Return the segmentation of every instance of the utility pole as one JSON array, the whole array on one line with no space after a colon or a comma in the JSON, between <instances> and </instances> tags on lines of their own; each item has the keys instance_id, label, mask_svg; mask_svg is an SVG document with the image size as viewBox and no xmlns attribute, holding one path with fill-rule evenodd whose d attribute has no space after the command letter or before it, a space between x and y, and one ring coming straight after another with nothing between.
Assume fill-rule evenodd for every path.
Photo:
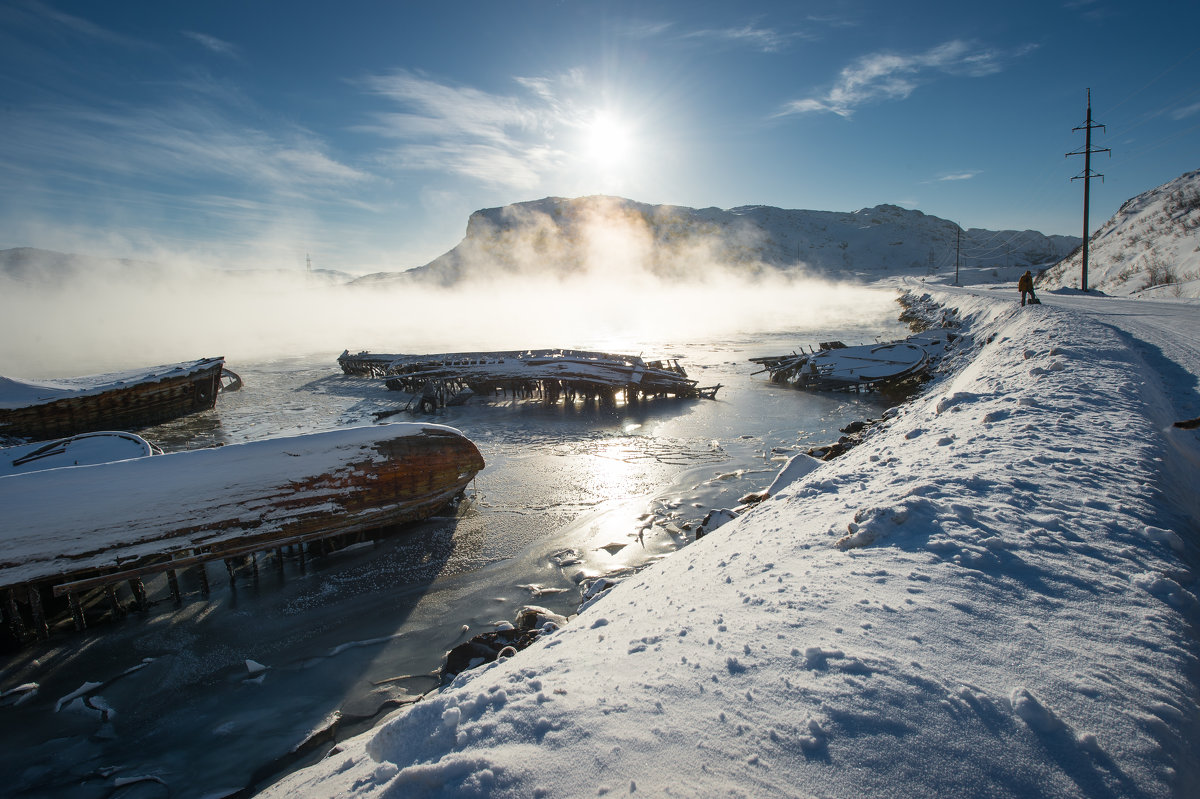
<instances>
[{"instance_id":1,"label":"utility pole","mask_svg":"<svg viewBox=\"0 0 1200 799\"><path fill-rule=\"evenodd\" d=\"M956 286L960 285L959 278L959 268L960 262L959 257L960 253L961 231L962 231L961 226L956 225L956 259L955 280L954 285Z\"/></svg>"},{"instance_id":2,"label":"utility pole","mask_svg":"<svg viewBox=\"0 0 1200 799\"><path fill-rule=\"evenodd\" d=\"M1073 131L1085 130L1085 146L1083 150L1067 153L1066 157L1083 154L1085 158L1084 172L1070 180L1082 179L1084 183L1082 263L1081 282L1082 291L1088 291L1089 207L1090 190L1090 179L1097 177L1103 179L1104 175L1091 172L1090 157L1092 153L1108 152L1111 156L1111 150L1107 148L1101 148L1093 149L1091 143L1091 133L1094 128L1105 129L1104 125L1094 123L1092 118L1090 87L1087 91L1087 108L1086 121L1084 125L1075 127Z\"/></svg>"}]
</instances>

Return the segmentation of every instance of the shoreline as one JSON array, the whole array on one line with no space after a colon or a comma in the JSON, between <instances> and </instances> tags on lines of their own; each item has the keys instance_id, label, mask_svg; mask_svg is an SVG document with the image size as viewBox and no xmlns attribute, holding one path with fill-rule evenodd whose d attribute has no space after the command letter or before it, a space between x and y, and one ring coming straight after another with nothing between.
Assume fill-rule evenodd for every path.
<instances>
[{"instance_id":1,"label":"shoreline","mask_svg":"<svg viewBox=\"0 0 1200 799\"><path fill-rule=\"evenodd\" d=\"M1148 445L1158 434L1139 388L1121 381L1133 351L1100 324L1071 319L1071 334L1090 343L1061 339L1044 309L1021 315L1007 302L962 300L969 341L945 373L858 446L728 525L623 582L567 625L511 659L462 673L448 687L335 748L330 757L269 787L262 795L350 796L358 786L489 785L499 794L594 795L597 787L622 784L659 794L675 783L657 767L665 760L688 768L692 791L707 795L738 783L761 795L787 795L796 789L840 795L947 795L1041 776L1050 795L1063 791L1063 772L1043 762L1047 742L1073 740L1067 772L1108 762L1149 795L1161 795L1196 769L1195 757L1183 754L1186 719L1196 717L1196 703L1134 666L1149 651L1163 672L1183 674L1194 663L1186 639L1189 592L1176 582L1143 576L1179 569L1171 537L1139 494L1150 479ZM1142 619L1138 640L1077 653L1053 645L1068 633L1104 642L1111 619L1131 613ZM1184 711L1145 728L1139 714L1165 702ZM1104 456L1117 439L1139 450L1129 463L1113 465ZM1094 583L1106 599L1103 614L1073 604ZM585 740L612 767L596 772L575 750ZM1103 474L1108 498L1099 505L1077 490ZM1076 686L1072 672L1112 680L1122 691ZM898 786L870 766L881 759L910 776ZM1118 399L1090 405L1107 382L1123 387ZM1093 427L1084 439L1077 404L1087 402ZM972 769L941 768L962 762L964 745L971 754ZM1147 541L1130 549L1127 536ZM1113 572L1113 558L1130 564Z\"/></svg>"}]
</instances>

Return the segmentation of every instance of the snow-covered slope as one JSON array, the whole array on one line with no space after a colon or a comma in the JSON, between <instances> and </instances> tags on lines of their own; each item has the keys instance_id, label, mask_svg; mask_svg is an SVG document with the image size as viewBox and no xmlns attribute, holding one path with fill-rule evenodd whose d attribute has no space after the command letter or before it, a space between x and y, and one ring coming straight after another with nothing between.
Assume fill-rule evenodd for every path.
<instances>
[{"instance_id":1,"label":"snow-covered slope","mask_svg":"<svg viewBox=\"0 0 1200 799\"><path fill-rule=\"evenodd\" d=\"M467 277L491 277L515 274L610 274L638 268L663 277L683 277L717 268L753 272L763 269L796 270L840 280L867 281L890 276L953 275L957 259L964 283L1010 281L1027 268L1055 264L1080 242L1076 237L1044 235L1035 231L963 230L953 222L887 204L851 213L781 209L767 206L747 206L728 210L644 204L616 197L594 196L570 199L554 197L475 212L469 219L464 240L453 249L427 265L401 274L450 284ZM361 279L367 284L396 278L398 273L383 273Z\"/></svg>"},{"instance_id":2,"label":"snow-covered slope","mask_svg":"<svg viewBox=\"0 0 1200 799\"><path fill-rule=\"evenodd\" d=\"M1200 170L1195 170L1129 200L1091 236L1089 247L1088 287L1112 295L1132 295L1152 297L1200 297ZM1038 285L1047 288L1079 288L1082 275L1081 252L1076 252L1039 278Z\"/></svg>"},{"instance_id":3,"label":"snow-covered slope","mask_svg":"<svg viewBox=\"0 0 1200 799\"><path fill-rule=\"evenodd\" d=\"M510 659L478 668L265 792L265 797L637 796L870 797L1194 797L1200 781L1196 565L1199 521L1193 495L1200 464L1200 432L1171 426L1195 410L1200 334L1184 313L1162 317L1171 334L1151 348L1119 329L1125 319L1183 306L1106 298L1047 297L1046 305L1019 308L1009 289L997 293L943 289L934 297L956 309L965 333L942 378L848 453L815 469L750 512L607 592L566 625Z\"/></svg>"}]
</instances>

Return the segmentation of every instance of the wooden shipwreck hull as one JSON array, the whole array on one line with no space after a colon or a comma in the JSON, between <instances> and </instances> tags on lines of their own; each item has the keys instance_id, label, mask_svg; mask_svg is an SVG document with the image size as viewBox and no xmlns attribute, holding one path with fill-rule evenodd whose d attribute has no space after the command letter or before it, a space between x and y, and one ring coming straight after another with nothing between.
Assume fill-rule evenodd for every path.
<instances>
[{"instance_id":1,"label":"wooden shipwreck hull","mask_svg":"<svg viewBox=\"0 0 1200 799\"><path fill-rule=\"evenodd\" d=\"M931 331L902 340L880 344L847 347L840 342L825 342L808 352L792 353L788 355L751 358L752 362L760 364L773 382L811 390L875 390L901 386L925 379L956 335L947 331Z\"/></svg>"},{"instance_id":2,"label":"wooden shipwreck hull","mask_svg":"<svg viewBox=\"0 0 1200 799\"><path fill-rule=\"evenodd\" d=\"M207 358L196 361L156 367L144 370L47 381L22 381L0 377L0 435L36 439L48 439L95 431L137 429L213 408L222 384L223 358Z\"/></svg>"},{"instance_id":3,"label":"wooden shipwreck hull","mask_svg":"<svg viewBox=\"0 0 1200 799\"><path fill-rule=\"evenodd\" d=\"M85 466L61 468L0 477L0 591L6 590L6 615L12 620L16 602L40 602L45 591L62 596L153 574L219 559L427 518L459 496L485 463L476 446L456 429L434 424L397 424L347 429Z\"/></svg>"},{"instance_id":4,"label":"wooden shipwreck hull","mask_svg":"<svg viewBox=\"0 0 1200 799\"><path fill-rule=\"evenodd\" d=\"M388 388L416 394L437 394L440 398L467 390L480 396L502 391L528 396L539 395L552 402L561 398L586 397L609 398L623 392L627 400L639 396L671 396L685 398L714 395L721 386L701 388L674 359L645 360L639 356L570 349L537 350L406 355L344 352L338 359L344 373L386 378Z\"/></svg>"}]
</instances>

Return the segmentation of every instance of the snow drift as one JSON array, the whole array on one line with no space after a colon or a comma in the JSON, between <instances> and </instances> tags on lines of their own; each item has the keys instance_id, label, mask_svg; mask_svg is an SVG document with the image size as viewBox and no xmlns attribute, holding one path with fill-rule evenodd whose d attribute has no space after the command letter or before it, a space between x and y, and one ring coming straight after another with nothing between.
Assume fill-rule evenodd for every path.
<instances>
[{"instance_id":1,"label":"snow drift","mask_svg":"<svg viewBox=\"0 0 1200 799\"><path fill-rule=\"evenodd\" d=\"M820 466L741 518L610 590L571 622L516 657L478 669L266 791L264 796L593 796L602 794L887 797L972 796L1187 796L1200 781L1194 625L1200 616L1188 559L1195 556L1195 519L1186 518L1167 472L1182 466L1162 456L1174 434L1154 366L1131 340L1107 324L1045 305L1020 310L1013 301L952 294L966 327L947 374L849 453ZM1200 443L1174 442L1194 453Z\"/></svg>"}]
</instances>

